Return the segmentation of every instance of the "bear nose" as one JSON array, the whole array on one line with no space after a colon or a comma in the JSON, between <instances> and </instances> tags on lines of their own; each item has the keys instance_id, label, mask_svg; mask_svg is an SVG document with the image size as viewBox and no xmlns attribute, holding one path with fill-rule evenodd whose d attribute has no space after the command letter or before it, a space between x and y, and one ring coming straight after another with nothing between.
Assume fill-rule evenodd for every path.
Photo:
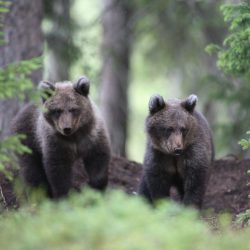
<instances>
[{"instance_id":1,"label":"bear nose","mask_svg":"<svg viewBox=\"0 0 250 250\"><path fill-rule=\"evenodd\" d=\"M64 128L63 131L65 135L70 135L72 131L72 129L67 127L68 128Z\"/></svg>"},{"instance_id":2,"label":"bear nose","mask_svg":"<svg viewBox=\"0 0 250 250\"><path fill-rule=\"evenodd\" d=\"M181 155L183 153L183 149L179 148L175 148L174 150L174 154L177 156Z\"/></svg>"}]
</instances>

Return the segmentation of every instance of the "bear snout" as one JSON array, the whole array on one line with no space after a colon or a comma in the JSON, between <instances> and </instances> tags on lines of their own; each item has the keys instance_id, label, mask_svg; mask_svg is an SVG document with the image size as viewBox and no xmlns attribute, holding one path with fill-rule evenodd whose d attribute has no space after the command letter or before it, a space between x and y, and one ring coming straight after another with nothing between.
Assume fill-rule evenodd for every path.
<instances>
[{"instance_id":1,"label":"bear snout","mask_svg":"<svg viewBox=\"0 0 250 250\"><path fill-rule=\"evenodd\" d=\"M72 133L72 128L68 127L64 128L63 129L63 134L66 135L71 135Z\"/></svg>"},{"instance_id":2,"label":"bear snout","mask_svg":"<svg viewBox=\"0 0 250 250\"><path fill-rule=\"evenodd\" d=\"M183 149L181 148L174 148L174 154L175 156L179 156L183 154Z\"/></svg>"}]
</instances>

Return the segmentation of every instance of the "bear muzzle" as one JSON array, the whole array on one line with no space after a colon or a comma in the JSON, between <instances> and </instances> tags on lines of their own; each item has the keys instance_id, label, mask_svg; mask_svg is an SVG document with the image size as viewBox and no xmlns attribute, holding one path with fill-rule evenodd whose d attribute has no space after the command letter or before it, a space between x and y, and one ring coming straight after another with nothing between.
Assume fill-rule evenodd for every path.
<instances>
[{"instance_id":1,"label":"bear muzzle","mask_svg":"<svg viewBox=\"0 0 250 250\"><path fill-rule=\"evenodd\" d=\"M179 156L183 154L183 149L181 148L174 148L174 154L175 156Z\"/></svg>"},{"instance_id":2,"label":"bear muzzle","mask_svg":"<svg viewBox=\"0 0 250 250\"><path fill-rule=\"evenodd\" d=\"M71 135L73 131L72 128L68 127L67 127L63 129L63 134L67 136Z\"/></svg>"}]
</instances>

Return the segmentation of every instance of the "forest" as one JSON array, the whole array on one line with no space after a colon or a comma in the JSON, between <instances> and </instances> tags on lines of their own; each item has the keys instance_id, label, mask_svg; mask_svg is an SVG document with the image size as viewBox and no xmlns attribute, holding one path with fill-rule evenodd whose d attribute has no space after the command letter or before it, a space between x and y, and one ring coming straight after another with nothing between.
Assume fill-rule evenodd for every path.
<instances>
[{"instance_id":1,"label":"forest","mask_svg":"<svg viewBox=\"0 0 250 250\"><path fill-rule=\"evenodd\" d=\"M1 0L0 6L0 244L3 249L186 249L250 249L250 105L250 4L248 0L133 0L94 0L90 1L70 0ZM152 206L140 194L140 187L148 163L153 157L148 152L150 139L149 120L161 107L169 112L170 100L180 103L179 99L195 105L195 109L203 114L211 128L214 146L214 159L211 164L201 209L197 209L185 202L186 185L184 185L184 200L180 191L170 188L169 199L161 199ZM50 132L52 125L46 116L50 98L56 95L62 81L62 94L71 81L76 100L81 94L81 102L94 113L94 121L88 126L95 126L84 140L80 140L73 152L84 155L83 169L77 159L76 167L68 170L67 161L72 149L70 139L63 145L51 137L53 148L44 151L44 144L50 135L41 133L42 129ZM30 163L31 169L23 169L21 159L26 163L35 157L41 146L41 153L54 160L52 165L61 162L61 168L47 173L45 156L41 165L43 170L35 177L32 172L39 164ZM30 103L39 107L32 115L35 122L19 115L20 133L12 133L17 113ZM61 130L59 121L54 127L65 137L69 126ZM198 150L201 156L204 143L203 139L199 139ZM57 108L52 111L54 121L62 111ZM41 119L37 112L45 116L46 126L40 126ZM204 154L208 157L210 144L205 144ZM79 111L74 106L71 117L77 117ZM206 156L200 159L193 158L194 164L205 161ZM90 119L90 114L84 111L82 120ZM100 166L106 164L108 168L99 173ZM60 186L58 190L54 191L53 181ZM35 133L40 133L38 138L29 140ZM56 155L57 147L66 151ZM174 165L178 171L178 160L175 156ZM57 99L66 107L63 97ZM47 185L36 185L41 180ZM79 137L73 135L72 140L77 141ZM89 148L96 146L90 154ZM103 193L103 185L108 188ZM156 149L153 141L153 154ZM37 149L35 143L40 145Z\"/></svg>"}]
</instances>

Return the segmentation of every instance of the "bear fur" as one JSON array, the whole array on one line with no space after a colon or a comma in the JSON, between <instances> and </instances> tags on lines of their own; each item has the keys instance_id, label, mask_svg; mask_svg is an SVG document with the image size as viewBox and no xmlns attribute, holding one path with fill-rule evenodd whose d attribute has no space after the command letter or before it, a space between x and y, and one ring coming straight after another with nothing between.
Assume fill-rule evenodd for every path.
<instances>
[{"instance_id":1,"label":"bear fur","mask_svg":"<svg viewBox=\"0 0 250 250\"><path fill-rule=\"evenodd\" d=\"M161 96L157 95L150 98L149 105L149 109L150 113L146 120L147 144L144 162L144 166L143 175L139 187L139 193L148 199L152 203L159 199L165 198L170 196L170 189L173 185L178 191L183 204L201 208L206 186L209 176L210 169L214 159L214 149L211 131L207 122L203 115L195 110L197 100L197 96L191 94L186 100L170 100L166 102Z\"/></svg>"},{"instance_id":2,"label":"bear fur","mask_svg":"<svg viewBox=\"0 0 250 250\"><path fill-rule=\"evenodd\" d=\"M108 137L103 120L99 114L98 109L88 96L90 83L86 77L81 77L76 83L66 82L58 82L54 84L44 81L39 84L39 88L42 93L42 105L27 104L18 114L13 121L12 128L12 132L26 135L26 139L22 142L32 150L32 154L27 154L19 155L20 173L23 181L27 186L36 187L45 187L49 196L53 198L59 198L66 195L73 186L73 169L79 162L83 163L86 172L88 176L88 183L91 187L102 191L106 188L108 180L108 169L110 158L110 146Z\"/></svg>"}]
</instances>

